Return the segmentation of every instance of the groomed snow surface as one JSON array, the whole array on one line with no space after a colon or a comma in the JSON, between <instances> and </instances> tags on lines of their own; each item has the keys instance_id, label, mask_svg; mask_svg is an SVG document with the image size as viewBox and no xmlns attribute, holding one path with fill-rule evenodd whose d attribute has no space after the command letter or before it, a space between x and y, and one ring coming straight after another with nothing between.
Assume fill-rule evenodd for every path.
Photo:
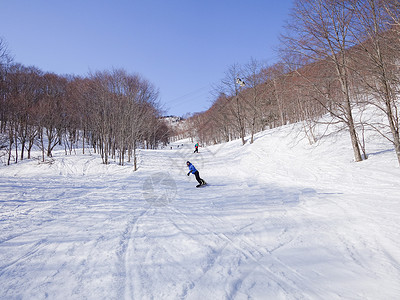
<instances>
[{"instance_id":1,"label":"groomed snow surface","mask_svg":"<svg viewBox=\"0 0 400 300\"><path fill-rule=\"evenodd\" d=\"M193 154L195 141L181 141L162 150L141 150L139 157L140 169L134 173L131 162L122 167L116 164L102 165L100 157L94 153L65 155L63 150L55 151L52 163L40 163L35 158L0 168L0 299L400 299L400 171L392 146L376 135L368 138L369 160L354 163L348 134L344 132L321 139L318 145L309 145L293 125L258 133L254 143L242 146L240 141L200 148L200 153ZM209 185L198 189L194 176L187 177L186 160L192 162Z\"/></svg>"}]
</instances>

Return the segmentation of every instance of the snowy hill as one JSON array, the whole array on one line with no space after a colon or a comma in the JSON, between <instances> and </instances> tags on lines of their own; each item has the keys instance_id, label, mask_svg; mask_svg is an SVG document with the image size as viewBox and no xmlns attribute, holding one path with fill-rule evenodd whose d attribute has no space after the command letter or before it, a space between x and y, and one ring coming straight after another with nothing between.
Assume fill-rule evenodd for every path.
<instances>
[{"instance_id":1,"label":"snowy hill","mask_svg":"<svg viewBox=\"0 0 400 300\"><path fill-rule=\"evenodd\" d=\"M105 167L97 155L64 156L63 151L55 152L53 164L39 164L37 160L25 161L8 167L0 166L0 299L292 299L397 299L400 294L400 171L392 149L382 138L371 136L369 142L370 159L354 164L347 134L343 133L322 139L318 145L309 145L305 139L299 139L297 129L287 126L257 134L254 144L241 146L240 140L200 149L198 154L193 154L193 145L186 141L176 142L182 147L165 150L141 150L139 170L134 173L130 164L123 167L112 164ZM187 176L186 160L192 162L209 185L198 189L193 175Z\"/></svg>"},{"instance_id":2,"label":"snowy hill","mask_svg":"<svg viewBox=\"0 0 400 300\"><path fill-rule=\"evenodd\" d=\"M172 129L172 135L174 135L170 137L170 141L176 142L178 140L185 138L187 135L188 126L187 125L186 119L176 116L165 116L161 119L167 124L170 129Z\"/></svg>"}]
</instances>

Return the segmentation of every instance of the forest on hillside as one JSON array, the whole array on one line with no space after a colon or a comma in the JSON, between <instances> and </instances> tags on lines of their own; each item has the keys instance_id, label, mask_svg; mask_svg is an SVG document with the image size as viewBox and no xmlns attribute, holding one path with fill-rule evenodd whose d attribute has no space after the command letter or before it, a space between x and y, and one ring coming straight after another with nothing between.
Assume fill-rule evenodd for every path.
<instances>
[{"instance_id":1,"label":"forest on hillside","mask_svg":"<svg viewBox=\"0 0 400 300\"><path fill-rule=\"evenodd\" d=\"M111 157L123 166L125 160L133 160L134 168L137 169L136 149L145 147L150 148L155 147L160 143L167 143L170 132L168 126L160 119L161 111L158 101L158 90L147 80L136 74L129 74L121 69L109 71L96 72L85 77L69 76L62 76L52 73L46 73L35 67L29 67L11 62L4 42L0 41L1 60L0 77L0 130L1 136L0 145L7 164L31 157L31 151L36 145L42 152L42 162L47 157L51 157L53 149L58 145L64 145L66 155L75 152L79 147L85 154L85 148L92 149L101 155L104 164L108 164Z\"/></svg>"},{"instance_id":2,"label":"forest on hillside","mask_svg":"<svg viewBox=\"0 0 400 300\"><path fill-rule=\"evenodd\" d=\"M245 65L234 64L229 67L220 83L215 88L215 101L207 111L195 115L188 120L190 134L198 138L202 144L214 144L241 138L243 144L253 141L254 134L265 129L297 122L303 122L304 132L310 143L315 143L318 138L314 132L315 125L322 115L328 114L332 117L330 123L340 124L339 129L348 131L356 162L367 158L366 145L363 134L365 130L374 130L378 132L392 143L400 165L400 141L399 137L400 93L400 5L398 0L296 0L284 32L281 36L281 44L279 48L280 62L267 66L253 58ZM377 122L364 119L362 112L369 107L374 107L377 112L385 115L385 122Z\"/></svg>"}]
</instances>

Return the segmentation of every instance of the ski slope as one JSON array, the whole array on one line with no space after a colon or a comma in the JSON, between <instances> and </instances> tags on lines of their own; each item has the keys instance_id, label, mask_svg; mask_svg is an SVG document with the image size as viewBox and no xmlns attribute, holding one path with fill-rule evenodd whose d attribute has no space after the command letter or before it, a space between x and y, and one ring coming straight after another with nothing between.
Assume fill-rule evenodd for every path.
<instances>
[{"instance_id":1,"label":"ski slope","mask_svg":"<svg viewBox=\"0 0 400 300\"><path fill-rule=\"evenodd\" d=\"M97 154L64 156L63 151L55 152L53 163L41 164L36 160L26 160L15 165L0 168L0 299L400 299L400 170L391 147L380 138L371 135L369 142L370 159L354 164L347 134L325 137L318 146L311 146L290 126L258 133L254 144L241 146L239 141L201 148L198 154L193 153L193 143L182 141L164 150L141 150L139 157L140 169L133 173L131 163L123 167L114 164L104 166ZM192 162L209 185L198 189L194 176L187 177L186 160Z\"/></svg>"}]
</instances>

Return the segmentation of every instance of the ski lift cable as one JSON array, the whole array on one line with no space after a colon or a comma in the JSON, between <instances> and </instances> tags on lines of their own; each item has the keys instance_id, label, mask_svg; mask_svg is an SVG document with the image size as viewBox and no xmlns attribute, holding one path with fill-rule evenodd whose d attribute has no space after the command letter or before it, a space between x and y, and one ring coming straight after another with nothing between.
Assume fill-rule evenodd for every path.
<instances>
[{"instance_id":1,"label":"ski lift cable","mask_svg":"<svg viewBox=\"0 0 400 300\"><path fill-rule=\"evenodd\" d=\"M185 98L192 95L200 92L204 92L206 87L207 89L208 87L209 86L206 86L199 88L181 96L179 96L175 98L170 100L170 101L174 101L178 100L182 98Z\"/></svg>"},{"instance_id":2,"label":"ski lift cable","mask_svg":"<svg viewBox=\"0 0 400 300\"><path fill-rule=\"evenodd\" d=\"M203 87L198 89L181 96L180 96L168 101L168 102L174 106L177 106L188 101L189 100L195 98L202 97L208 94L209 92L209 90L204 88L208 88L207 87Z\"/></svg>"},{"instance_id":3,"label":"ski lift cable","mask_svg":"<svg viewBox=\"0 0 400 300\"><path fill-rule=\"evenodd\" d=\"M175 108L180 106L184 104L193 104L200 98L202 98L202 102L204 100L206 100L207 94L208 93L205 93L201 95L196 96L198 97L185 98L177 102L171 103L173 102L168 102L169 108Z\"/></svg>"}]
</instances>

